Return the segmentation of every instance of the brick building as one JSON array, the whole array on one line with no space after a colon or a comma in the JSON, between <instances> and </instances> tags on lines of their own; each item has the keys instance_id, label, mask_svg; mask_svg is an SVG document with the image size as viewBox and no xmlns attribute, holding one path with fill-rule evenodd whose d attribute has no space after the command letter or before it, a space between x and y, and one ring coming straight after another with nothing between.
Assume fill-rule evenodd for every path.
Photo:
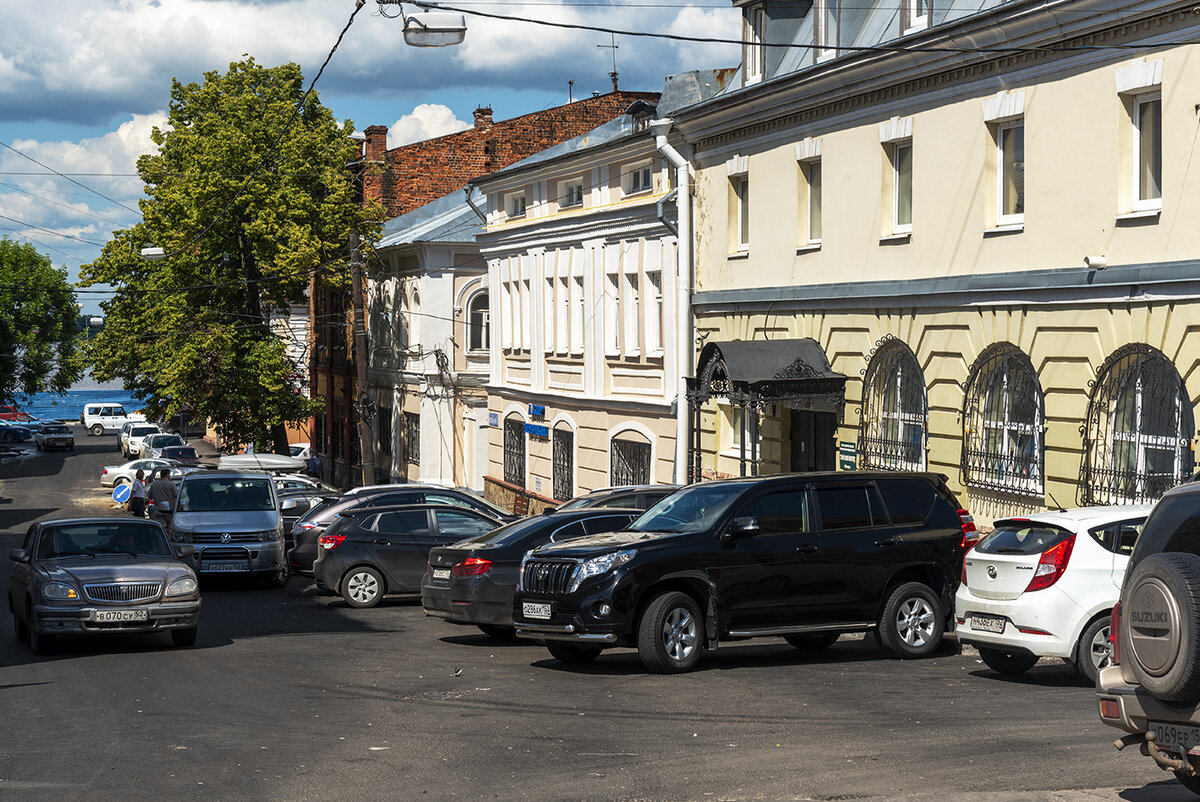
<instances>
[{"instance_id":1,"label":"brick building","mask_svg":"<svg viewBox=\"0 0 1200 802\"><path fill-rule=\"evenodd\" d=\"M356 165L362 201L382 203L388 219L400 216L465 186L470 180L503 168L555 144L577 137L622 114L636 101L657 102L658 93L617 91L507 120L493 122L491 108L476 109L472 129L388 150L386 125L367 126L361 146L361 159ZM339 296L315 285L311 288L310 379L313 396L326 398L326 410L314 419L311 440L324 462L326 478L343 487L361 482L361 472L353 469L361 460L356 432L355 402L358 397L348 294Z\"/></svg>"}]
</instances>

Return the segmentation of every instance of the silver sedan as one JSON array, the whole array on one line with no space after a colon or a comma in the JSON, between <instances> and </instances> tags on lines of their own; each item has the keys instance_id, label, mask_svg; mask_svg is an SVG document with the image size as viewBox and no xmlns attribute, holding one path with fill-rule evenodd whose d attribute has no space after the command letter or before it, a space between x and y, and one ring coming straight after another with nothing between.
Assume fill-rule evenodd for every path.
<instances>
[{"instance_id":1,"label":"silver sedan","mask_svg":"<svg viewBox=\"0 0 1200 802\"><path fill-rule=\"evenodd\" d=\"M137 459L118 466L108 466L104 468L100 477L100 484L105 487L112 487L122 484L132 484L137 470L144 470L147 483L153 478L153 473L164 467L172 468L176 465L171 461L163 459Z\"/></svg>"}]
</instances>

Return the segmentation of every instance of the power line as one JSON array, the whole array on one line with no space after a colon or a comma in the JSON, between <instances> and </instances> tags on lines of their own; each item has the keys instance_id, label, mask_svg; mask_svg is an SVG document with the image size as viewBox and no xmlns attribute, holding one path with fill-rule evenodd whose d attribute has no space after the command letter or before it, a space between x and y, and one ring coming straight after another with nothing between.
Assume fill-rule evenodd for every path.
<instances>
[{"instance_id":1,"label":"power line","mask_svg":"<svg viewBox=\"0 0 1200 802\"><path fill-rule=\"evenodd\" d=\"M50 204L70 210L78 214L84 214L115 225L124 225L123 221L119 221L108 218L91 211L82 211L71 205L49 199L14 184L0 182L0 186L6 187L29 196Z\"/></svg>"},{"instance_id":2,"label":"power line","mask_svg":"<svg viewBox=\"0 0 1200 802\"><path fill-rule=\"evenodd\" d=\"M104 247L104 244L86 240L76 236L61 233L45 228L31 224L15 218L0 214L0 219L4 219L26 227L56 236L94 246L99 247Z\"/></svg>"},{"instance_id":3,"label":"power line","mask_svg":"<svg viewBox=\"0 0 1200 802\"><path fill-rule=\"evenodd\" d=\"M19 155L82 188L100 197L129 211L141 215L139 211L103 194L96 190L64 174L28 155L1 141L0 145L9 150Z\"/></svg>"}]
</instances>

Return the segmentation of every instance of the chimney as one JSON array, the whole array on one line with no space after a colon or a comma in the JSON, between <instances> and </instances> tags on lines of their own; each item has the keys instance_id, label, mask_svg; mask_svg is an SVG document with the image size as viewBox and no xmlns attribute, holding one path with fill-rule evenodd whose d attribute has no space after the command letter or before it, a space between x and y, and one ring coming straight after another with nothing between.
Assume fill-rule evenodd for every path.
<instances>
[{"instance_id":1,"label":"chimney","mask_svg":"<svg viewBox=\"0 0 1200 802\"><path fill-rule=\"evenodd\" d=\"M383 178L386 167L387 137L388 127L383 125L373 125L365 128L364 167L362 177L362 193L364 201L385 202L385 191Z\"/></svg>"},{"instance_id":2,"label":"chimney","mask_svg":"<svg viewBox=\"0 0 1200 802\"><path fill-rule=\"evenodd\" d=\"M388 127L383 125L373 125L366 128L364 132L366 139L364 155L367 162L380 162L384 160L387 147L387 139Z\"/></svg>"},{"instance_id":3,"label":"chimney","mask_svg":"<svg viewBox=\"0 0 1200 802\"><path fill-rule=\"evenodd\" d=\"M484 128L493 124L492 111L492 107L480 107L475 109L473 113L474 117L474 127L477 129Z\"/></svg>"}]
</instances>

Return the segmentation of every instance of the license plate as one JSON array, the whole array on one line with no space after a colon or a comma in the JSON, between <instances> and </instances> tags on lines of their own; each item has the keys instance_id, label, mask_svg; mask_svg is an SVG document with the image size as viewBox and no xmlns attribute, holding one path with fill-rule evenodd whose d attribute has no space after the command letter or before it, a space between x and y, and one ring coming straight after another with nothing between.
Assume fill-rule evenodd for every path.
<instances>
[{"instance_id":1,"label":"license plate","mask_svg":"<svg viewBox=\"0 0 1200 802\"><path fill-rule=\"evenodd\" d=\"M97 622L113 622L144 621L148 620L148 614L146 609L137 609L135 610L99 610L95 611L93 620Z\"/></svg>"},{"instance_id":2,"label":"license plate","mask_svg":"<svg viewBox=\"0 0 1200 802\"><path fill-rule=\"evenodd\" d=\"M432 571L432 576L434 580L449 580L450 576L450 568L434 568Z\"/></svg>"},{"instance_id":3,"label":"license plate","mask_svg":"<svg viewBox=\"0 0 1200 802\"><path fill-rule=\"evenodd\" d=\"M551 618L551 603L527 602L523 602L522 609L524 616L528 618L543 619L547 619Z\"/></svg>"},{"instance_id":4,"label":"license plate","mask_svg":"<svg viewBox=\"0 0 1200 802\"><path fill-rule=\"evenodd\" d=\"M202 562L199 569L204 572L239 572L248 570L248 565L244 562Z\"/></svg>"},{"instance_id":5,"label":"license plate","mask_svg":"<svg viewBox=\"0 0 1200 802\"><path fill-rule=\"evenodd\" d=\"M1006 619L1002 617L988 616L972 614L971 617L970 629L975 630L996 633L1003 633L1006 623Z\"/></svg>"},{"instance_id":6,"label":"license plate","mask_svg":"<svg viewBox=\"0 0 1200 802\"><path fill-rule=\"evenodd\" d=\"M1155 732L1155 743L1161 749L1166 749L1181 754L1188 752L1200 746L1200 727L1149 721L1148 726L1149 731Z\"/></svg>"}]
</instances>

